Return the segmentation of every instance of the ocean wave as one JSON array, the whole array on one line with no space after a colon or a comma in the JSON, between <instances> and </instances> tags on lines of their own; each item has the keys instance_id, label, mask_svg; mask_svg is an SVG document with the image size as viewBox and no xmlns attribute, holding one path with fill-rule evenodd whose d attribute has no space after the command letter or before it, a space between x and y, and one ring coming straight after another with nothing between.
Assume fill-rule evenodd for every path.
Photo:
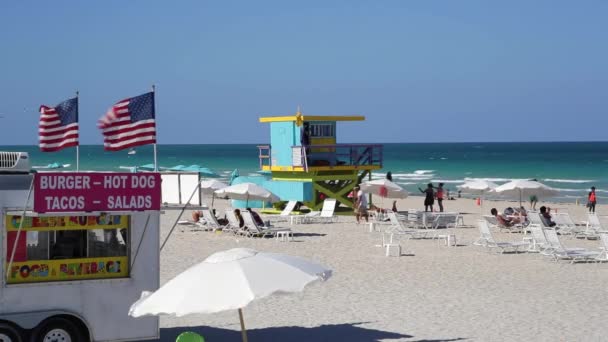
<instances>
[{"instance_id":1,"label":"ocean wave","mask_svg":"<svg viewBox=\"0 0 608 342\"><path fill-rule=\"evenodd\" d=\"M582 180L564 179L554 179L548 178L542 180L546 182L563 183L573 183L577 184L582 183L588 183L595 182L595 180Z\"/></svg>"},{"instance_id":2,"label":"ocean wave","mask_svg":"<svg viewBox=\"0 0 608 342\"><path fill-rule=\"evenodd\" d=\"M562 188L553 188L556 190L562 192L583 192L586 190L584 189L578 189Z\"/></svg>"},{"instance_id":3,"label":"ocean wave","mask_svg":"<svg viewBox=\"0 0 608 342\"><path fill-rule=\"evenodd\" d=\"M465 183L465 180L446 180L434 179L430 181L436 183L456 184L461 183Z\"/></svg>"},{"instance_id":4,"label":"ocean wave","mask_svg":"<svg viewBox=\"0 0 608 342\"><path fill-rule=\"evenodd\" d=\"M471 177L467 177L463 179L466 181L481 181L500 182L509 182L516 179L506 178L482 178L484 177L475 178Z\"/></svg>"},{"instance_id":5,"label":"ocean wave","mask_svg":"<svg viewBox=\"0 0 608 342\"><path fill-rule=\"evenodd\" d=\"M421 175L426 174L430 174L436 171L434 170L415 170L414 173L415 174Z\"/></svg>"},{"instance_id":6,"label":"ocean wave","mask_svg":"<svg viewBox=\"0 0 608 342\"><path fill-rule=\"evenodd\" d=\"M434 177L434 174L426 174L406 173L399 173L397 174L392 174L393 178L400 179L423 179L421 180L428 179Z\"/></svg>"}]
</instances>

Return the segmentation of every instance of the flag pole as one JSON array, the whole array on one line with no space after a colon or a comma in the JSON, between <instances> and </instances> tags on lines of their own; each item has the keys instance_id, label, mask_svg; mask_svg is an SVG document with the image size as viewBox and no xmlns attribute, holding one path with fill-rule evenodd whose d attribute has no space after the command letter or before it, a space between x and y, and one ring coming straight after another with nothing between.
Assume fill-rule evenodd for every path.
<instances>
[{"instance_id":1,"label":"flag pole","mask_svg":"<svg viewBox=\"0 0 608 342\"><path fill-rule=\"evenodd\" d=\"M157 158L157 144L155 143L153 144L154 162L154 171L157 172L158 172ZM152 84L152 90L153 96L155 93L155 86L156 85ZM154 104L155 111L155 115L156 117L155 98L156 97L153 97L154 101L153 106ZM155 134L158 135L158 130L156 130Z\"/></svg>"},{"instance_id":2,"label":"flag pole","mask_svg":"<svg viewBox=\"0 0 608 342\"><path fill-rule=\"evenodd\" d=\"M76 144L76 171L79 171L79 142L77 146ZM77 115L79 115L79 92L77 89L76 93L77 105ZM79 117L78 120L79 122Z\"/></svg>"}]
</instances>

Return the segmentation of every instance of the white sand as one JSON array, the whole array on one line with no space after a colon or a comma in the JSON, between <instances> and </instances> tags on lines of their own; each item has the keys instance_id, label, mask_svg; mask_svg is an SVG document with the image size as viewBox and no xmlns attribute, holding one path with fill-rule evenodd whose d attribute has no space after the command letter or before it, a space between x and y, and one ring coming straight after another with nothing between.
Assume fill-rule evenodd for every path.
<instances>
[{"instance_id":1,"label":"white sand","mask_svg":"<svg viewBox=\"0 0 608 342\"><path fill-rule=\"evenodd\" d=\"M457 236L460 247L445 247L437 240L410 240L404 243L405 251L412 256L384 257L384 249L374 246L381 243L381 233L369 233L367 225L357 225L353 216L340 217L339 223L298 225L290 227L298 234L295 242L278 242L273 239L258 239L236 238L232 235L206 232L175 231L161 255L161 284L191 265L218 251L236 247L249 247L260 250L292 254L318 261L334 269L334 276L327 282L313 284L300 294L272 297L250 304L244 311L250 341L454 341L459 340L482 341L608 341L608 325L604 322L608 291L608 264L573 264L552 262L537 254L490 254L471 243L479 236L475 221L479 216L479 209L469 198L445 202L446 211L464 211L467 228L451 229ZM161 341L173 341L180 332L190 330L199 332L209 341L240 341L240 335L237 311L216 314L161 318ZM579 221L586 217L584 206L552 204L558 211L567 210ZM567 246L597 248L601 242L561 238ZM412 197L398 203L400 209L421 208L422 197ZM178 212L167 212L162 219L162 239L166 235ZM522 234L496 233L496 240L521 241ZM486 202L486 211L495 206L501 210L516 203ZM229 202L216 200L217 208L225 208ZM599 205L597 209L601 214L606 207Z\"/></svg>"}]
</instances>

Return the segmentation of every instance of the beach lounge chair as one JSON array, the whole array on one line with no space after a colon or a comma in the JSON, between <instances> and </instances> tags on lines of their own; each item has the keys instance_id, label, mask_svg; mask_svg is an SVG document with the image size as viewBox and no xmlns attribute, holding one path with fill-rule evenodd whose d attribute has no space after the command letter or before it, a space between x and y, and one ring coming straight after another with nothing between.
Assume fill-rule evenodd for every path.
<instances>
[{"instance_id":1,"label":"beach lounge chair","mask_svg":"<svg viewBox=\"0 0 608 342\"><path fill-rule=\"evenodd\" d=\"M245 225L248 228L239 231L239 234L249 237L256 237L275 236L277 232L291 232L291 229L287 228L274 227L260 226L256 223L250 211L242 211L241 213L243 217Z\"/></svg>"},{"instance_id":2,"label":"beach lounge chair","mask_svg":"<svg viewBox=\"0 0 608 342\"><path fill-rule=\"evenodd\" d=\"M595 239L599 238L598 232L604 230L600 221L596 213L588 213L588 220L586 221L586 225L585 229L576 233L574 236L578 238L581 237L588 239Z\"/></svg>"},{"instance_id":3,"label":"beach lounge chair","mask_svg":"<svg viewBox=\"0 0 608 342\"><path fill-rule=\"evenodd\" d=\"M228 221L228 225L226 225L223 229L224 232L231 232L235 234L237 234L241 233L244 229L243 229L246 225L242 228L240 226L239 220L238 220L234 211L235 210L226 210L226 217Z\"/></svg>"},{"instance_id":4,"label":"beach lounge chair","mask_svg":"<svg viewBox=\"0 0 608 342\"><path fill-rule=\"evenodd\" d=\"M318 221L322 222L329 223L333 222L335 218L334 213L336 205L336 199L326 198L324 201L323 206L321 211L314 211L302 216L294 216L296 223L311 223L314 221Z\"/></svg>"},{"instance_id":5,"label":"beach lounge chair","mask_svg":"<svg viewBox=\"0 0 608 342\"><path fill-rule=\"evenodd\" d=\"M204 220L204 223L208 230L210 230L215 231L219 229L223 229L225 226L220 224L215 216L211 211L210 209L203 209L202 212L202 216Z\"/></svg>"},{"instance_id":6,"label":"beach lounge chair","mask_svg":"<svg viewBox=\"0 0 608 342\"><path fill-rule=\"evenodd\" d=\"M526 228L531 232L532 238L531 242L527 251L530 252L538 252L544 255L551 255L551 250L553 249L547 240L544 233L543 229L541 225L532 223Z\"/></svg>"},{"instance_id":7,"label":"beach lounge chair","mask_svg":"<svg viewBox=\"0 0 608 342\"><path fill-rule=\"evenodd\" d=\"M561 235L569 235L573 236L582 231L576 225L570 215L566 212L562 212L554 214L554 221L556 222L556 226L558 230Z\"/></svg>"},{"instance_id":8,"label":"beach lounge chair","mask_svg":"<svg viewBox=\"0 0 608 342\"><path fill-rule=\"evenodd\" d=\"M297 201L289 201L285 206L285 207L279 215L267 216L270 219L275 222L287 221L291 221L293 224L293 217L292 213L295 208L296 204L297 206Z\"/></svg>"},{"instance_id":9,"label":"beach lounge chair","mask_svg":"<svg viewBox=\"0 0 608 342\"><path fill-rule=\"evenodd\" d=\"M592 251L587 250L583 248L565 248L561 243L557 234L556 230L552 229L543 229L548 242L551 244L552 250L551 255L554 257L555 261L564 260L570 260L572 264L577 261L587 261L596 259L600 254L600 252Z\"/></svg>"},{"instance_id":10,"label":"beach lounge chair","mask_svg":"<svg viewBox=\"0 0 608 342\"><path fill-rule=\"evenodd\" d=\"M481 235L474 243L474 245L482 246L490 250L494 248L498 249L503 253L508 250L515 252L517 252L520 248L530 245L526 242L496 242L493 237L489 226L486 220L478 220L478 224L480 231Z\"/></svg>"},{"instance_id":11,"label":"beach lounge chair","mask_svg":"<svg viewBox=\"0 0 608 342\"><path fill-rule=\"evenodd\" d=\"M390 224L387 228L384 233L390 235L390 242L393 242L393 235L412 237L410 238L424 237L426 232L416 229L411 229L405 225L404 225L402 221L398 219L397 215L393 212L389 212L388 215Z\"/></svg>"},{"instance_id":12,"label":"beach lounge chair","mask_svg":"<svg viewBox=\"0 0 608 342\"><path fill-rule=\"evenodd\" d=\"M600 254L595 258L596 261L603 262L608 261L608 231L600 231L599 234L602 245Z\"/></svg>"}]
</instances>

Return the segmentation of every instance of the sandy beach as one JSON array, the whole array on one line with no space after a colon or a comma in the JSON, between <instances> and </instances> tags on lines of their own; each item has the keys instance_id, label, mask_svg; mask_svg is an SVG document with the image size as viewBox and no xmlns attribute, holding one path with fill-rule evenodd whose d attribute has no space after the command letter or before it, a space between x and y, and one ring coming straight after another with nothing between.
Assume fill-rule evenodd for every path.
<instances>
[{"instance_id":1,"label":"sandy beach","mask_svg":"<svg viewBox=\"0 0 608 342\"><path fill-rule=\"evenodd\" d=\"M604 288L608 280L608 265L555 263L540 255L527 253L503 254L490 253L472 243L479 235L475 222L480 216L480 209L471 198L445 202L446 211L464 212L465 227L449 230L457 236L458 247L447 247L438 240L402 240L402 257L386 257L381 247L381 232L370 232L367 224L356 224L354 216L342 216L334 224L303 224L290 226L295 233L295 242L281 242L268 238L243 238L228 234L176 229L161 254L161 284L214 252L237 247L245 247L300 256L323 263L334 270L333 277L324 283L315 283L299 294L274 296L252 303L244 311L250 341L516 341L525 340L548 341L604 341L608 333L601 314L608 295ZM238 316L236 311L216 314L161 318L161 341L173 341L180 332L189 330L199 332L209 341L240 341ZM567 211L578 221L586 219L586 207L571 204L549 204L554 210ZM562 238L564 245L595 249L600 246L600 241ZM161 239L165 237L177 216L178 211L167 211L162 217ZM398 209L421 208L422 197L411 197L398 202ZM500 233L495 231L495 238L500 241L522 241L522 233ZM517 203L487 201L484 206L486 212L494 206L500 210ZM230 205L228 200L215 200L216 207L221 212ZM602 213L605 207L599 204L597 212Z\"/></svg>"}]
</instances>

